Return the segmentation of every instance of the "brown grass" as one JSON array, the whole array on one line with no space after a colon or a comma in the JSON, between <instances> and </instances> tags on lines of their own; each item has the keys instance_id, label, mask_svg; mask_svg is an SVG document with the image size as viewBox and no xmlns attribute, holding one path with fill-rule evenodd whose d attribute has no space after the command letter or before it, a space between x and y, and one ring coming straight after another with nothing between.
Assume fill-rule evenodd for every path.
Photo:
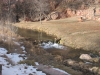
<instances>
[{"instance_id":1,"label":"brown grass","mask_svg":"<svg viewBox=\"0 0 100 75\"><path fill-rule=\"evenodd\" d=\"M20 61L19 64L24 64L31 65L35 66L35 61L33 60L22 60L24 61Z\"/></svg>"},{"instance_id":2,"label":"brown grass","mask_svg":"<svg viewBox=\"0 0 100 75\"><path fill-rule=\"evenodd\" d=\"M35 30L33 29L41 30L47 33L47 34L51 34L57 36L59 38L61 37L62 38L61 43L74 48L81 48L85 50L98 50L96 51L100 50L99 45L100 45L99 43L100 37L99 33L100 35L100 27L99 22L91 20L87 20L83 22L78 22L78 18L80 17L73 17L69 18L57 20L45 21L47 22L43 21L41 25L39 22L29 22L25 23L23 22L15 24L15 26L23 28L30 29Z\"/></svg>"}]
</instances>

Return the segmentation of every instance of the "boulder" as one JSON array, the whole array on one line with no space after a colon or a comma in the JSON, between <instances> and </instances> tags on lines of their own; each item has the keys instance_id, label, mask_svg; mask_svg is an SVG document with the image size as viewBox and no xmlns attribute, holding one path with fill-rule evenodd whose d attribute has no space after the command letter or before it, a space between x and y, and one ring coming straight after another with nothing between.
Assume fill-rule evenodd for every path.
<instances>
[{"instance_id":1,"label":"boulder","mask_svg":"<svg viewBox=\"0 0 100 75\"><path fill-rule=\"evenodd\" d=\"M58 19L59 17L59 12L52 12L50 15L51 19L54 20Z\"/></svg>"},{"instance_id":2,"label":"boulder","mask_svg":"<svg viewBox=\"0 0 100 75\"><path fill-rule=\"evenodd\" d=\"M64 61L64 65L65 64L69 65L74 66L74 64L77 62L71 59L68 59Z\"/></svg>"},{"instance_id":3,"label":"boulder","mask_svg":"<svg viewBox=\"0 0 100 75\"><path fill-rule=\"evenodd\" d=\"M62 13L64 12L60 13L60 18L66 18L67 17L66 13Z\"/></svg>"},{"instance_id":4,"label":"boulder","mask_svg":"<svg viewBox=\"0 0 100 75\"><path fill-rule=\"evenodd\" d=\"M98 63L100 62L100 59L98 58L93 58L89 61L93 62Z\"/></svg>"},{"instance_id":5,"label":"boulder","mask_svg":"<svg viewBox=\"0 0 100 75\"><path fill-rule=\"evenodd\" d=\"M94 67L90 68L90 72L91 71L95 73L97 73L99 68L100 67Z\"/></svg>"},{"instance_id":6,"label":"boulder","mask_svg":"<svg viewBox=\"0 0 100 75\"><path fill-rule=\"evenodd\" d=\"M93 58L88 54L81 54L79 58L85 60L91 60Z\"/></svg>"},{"instance_id":7,"label":"boulder","mask_svg":"<svg viewBox=\"0 0 100 75\"><path fill-rule=\"evenodd\" d=\"M100 75L100 67L98 70L98 74Z\"/></svg>"},{"instance_id":8,"label":"boulder","mask_svg":"<svg viewBox=\"0 0 100 75\"><path fill-rule=\"evenodd\" d=\"M98 67L94 67L90 68L90 71L94 72L96 75L100 75L100 68Z\"/></svg>"},{"instance_id":9,"label":"boulder","mask_svg":"<svg viewBox=\"0 0 100 75\"><path fill-rule=\"evenodd\" d=\"M71 8L67 8L69 9L66 9L66 14L69 18L70 17L75 15L75 13Z\"/></svg>"},{"instance_id":10,"label":"boulder","mask_svg":"<svg viewBox=\"0 0 100 75\"><path fill-rule=\"evenodd\" d=\"M98 18L97 21L100 22L100 18Z\"/></svg>"}]
</instances>

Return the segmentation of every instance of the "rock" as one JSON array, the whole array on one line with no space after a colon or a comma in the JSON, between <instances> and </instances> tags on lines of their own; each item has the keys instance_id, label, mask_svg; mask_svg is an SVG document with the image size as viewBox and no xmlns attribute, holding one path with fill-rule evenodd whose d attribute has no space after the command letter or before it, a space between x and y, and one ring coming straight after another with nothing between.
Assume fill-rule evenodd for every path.
<instances>
[{"instance_id":1,"label":"rock","mask_svg":"<svg viewBox=\"0 0 100 75\"><path fill-rule=\"evenodd\" d=\"M95 73L97 73L99 68L97 67L92 67L90 70Z\"/></svg>"},{"instance_id":2,"label":"rock","mask_svg":"<svg viewBox=\"0 0 100 75\"><path fill-rule=\"evenodd\" d=\"M81 56L79 58L83 60L89 60L93 58L89 55L87 54L86 54L81 54Z\"/></svg>"},{"instance_id":3,"label":"rock","mask_svg":"<svg viewBox=\"0 0 100 75\"><path fill-rule=\"evenodd\" d=\"M58 61L61 62L63 61L63 57L59 55L58 55L54 58L58 63Z\"/></svg>"},{"instance_id":4,"label":"rock","mask_svg":"<svg viewBox=\"0 0 100 75\"><path fill-rule=\"evenodd\" d=\"M64 18L62 19L66 18L67 18L67 17L66 13L62 12L60 14L60 18Z\"/></svg>"},{"instance_id":5,"label":"rock","mask_svg":"<svg viewBox=\"0 0 100 75\"><path fill-rule=\"evenodd\" d=\"M99 63L100 59L98 58L92 58L91 60L96 63Z\"/></svg>"},{"instance_id":6,"label":"rock","mask_svg":"<svg viewBox=\"0 0 100 75\"><path fill-rule=\"evenodd\" d=\"M100 18L98 18L97 21L100 22Z\"/></svg>"},{"instance_id":7,"label":"rock","mask_svg":"<svg viewBox=\"0 0 100 75\"><path fill-rule=\"evenodd\" d=\"M97 75L100 75L100 68L98 67L93 67L89 70L91 71Z\"/></svg>"},{"instance_id":8,"label":"rock","mask_svg":"<svg viewBox=\"0 0 100 75\"><path fill-rule=\"evenodd\" d=\"M84 63L83 62L79 62L79 65L84 65Z\"/></svg>"},{"instance_id":9,"label":"rock","mask_svg":"<svg viewBox=\"0 0 100 75\"><path fill-rule=\"evenodd\" d=\"M66 13L68 17L70 17L74 15L74 14L71 8L70 8L66 9L66 11L68 13Z\"/></svg>"},{"instance_id":10,"label":"rock","mask_svg":"<svg viewBox=\"0 0 100 75\"><path fill-rule=\"evenodd\" d=\"M57 12L52 12L51 15L51 19L54 20L58 19L59 17L59 13Z\"/></svg>"},{"instance_id":11,"label":"rock","mask_svg":"<svg viewBox=\"0 0 100 75\"><path fill-rule=\"evenodd\" d=\"M71 66L75 65L73 64L77 62L71 59L67 59L69 60L65 60L64 63L64 64L73 65Z\"/></svg>"},{"instance_id":12,"label":"rock","mask_svg":"<svg viewBox=\"0 0 100 75\"><path fill-rule=\"evenodd\" d=\"M98 74L100 75L100 67L98 70Z\"/></svg>"}]
</instances>

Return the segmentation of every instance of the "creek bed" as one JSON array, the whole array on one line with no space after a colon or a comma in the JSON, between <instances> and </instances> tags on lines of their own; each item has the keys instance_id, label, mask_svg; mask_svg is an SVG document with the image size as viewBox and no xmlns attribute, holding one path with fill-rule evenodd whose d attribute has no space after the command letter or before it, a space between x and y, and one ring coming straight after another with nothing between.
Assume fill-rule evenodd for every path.
<instances>
[{"instance_id":1,"label":"creek bed","mask_svg":"<svg viewBox=\"0 0 100 75\"><path fill-rule=\"evenodd\" d=\"M63 57L63 61L67 59L71 59L77 61L77 62L81 62L86 63L87 61L80 60L79 57L81 54L91 54L95 56L99 57L99 54L91 51L87 51L80 49L75 49L65 46L67 48L61 49L55 48L51 48L45 49L45 50L53 55L61 55L59 56ZM27 38L27 41L41 40L52 40L50 41L55 40L53 39L57 36L47 35L46 33L37 31L35 30L33 31L28 29L24 29L18 28L17 34L21 35L23 37ZM100 67L99 63L94 63L93 61L92 66L96 66ZM65 66L67 65L65 64L64 64Z\"/></svg>"}]
</instances>

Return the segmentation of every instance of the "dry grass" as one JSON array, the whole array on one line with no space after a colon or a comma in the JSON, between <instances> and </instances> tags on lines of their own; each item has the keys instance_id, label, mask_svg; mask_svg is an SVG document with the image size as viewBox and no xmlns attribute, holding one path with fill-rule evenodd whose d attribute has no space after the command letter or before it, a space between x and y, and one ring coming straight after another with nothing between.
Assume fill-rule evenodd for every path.
<instances>
[{"instance_id":1,"label":"dry grass","mask_svg":"<svg viewBox=\"0 0 100 75\"><path fill-rule=\"evenodd\" d=\"M2 25L1 23L0 28L0 47L3 47L7 49L8 51L8 53L21 53L22 54L23 53L22 50L19 45L15 44L15 42L19 42L19 38L20 39L18 35L14 33L16 29L11 27L12 26L6 25ZM15 51L15 49L16 49L16 50Z\"/></svg>"},{"instance_id":2,"label":"dry grass","mask_svg":"<svg viewBox=\"0 0 100 75\"><path fill-rule=\"evenodd\" d=\"M90 22L89 20L82 22L78 22L78 18L80 17L72 17L70 18L57 20L45 21L47 22L43 21L41 25L39 22L29 22L25 23L23 22L15 24L14 25L18 27L29 29L35 30L33 29L41 30L47 33L47 34L51 34L62 38L61 43L67 45L71 47L78 48L82 48L86 50L98 50L96 51L100 50L99 45L100 45L98 41L100 40L100 35L99 37L100 31L100 27L99 22L91 20Z\"/></svg>"},{"instance_id":3,"label":"dry grass","mask_svg":"<svg viewBox=\"0 0 100 75\"><path fill-rule=\"evenodd\" d=\"M32 65L34 66L35 65L35 61L33 60L22 60L24 61L20 61L19 64L23 64Z\"/></svg>"}]
</instances>

